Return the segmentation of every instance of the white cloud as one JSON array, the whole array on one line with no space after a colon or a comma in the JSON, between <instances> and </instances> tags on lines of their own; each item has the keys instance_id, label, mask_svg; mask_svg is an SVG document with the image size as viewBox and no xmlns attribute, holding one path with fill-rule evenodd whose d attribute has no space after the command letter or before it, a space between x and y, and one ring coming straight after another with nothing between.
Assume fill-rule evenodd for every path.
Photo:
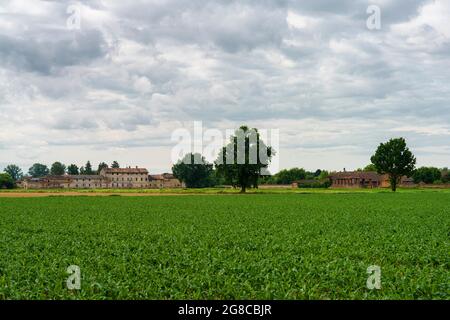
<instances>
[{"instance_id":1,"label":"white cloud","mask_svg":"<svg viewBox=\"0 0 450 320\"><path fill-rule=\"evenodd\" d=\"M144 94L152 92L152 89L153 87L150 81L147 77L143 76L139 77L138 76L134 82L134 89L139 92Z\"/></svg>"}]
</instances>

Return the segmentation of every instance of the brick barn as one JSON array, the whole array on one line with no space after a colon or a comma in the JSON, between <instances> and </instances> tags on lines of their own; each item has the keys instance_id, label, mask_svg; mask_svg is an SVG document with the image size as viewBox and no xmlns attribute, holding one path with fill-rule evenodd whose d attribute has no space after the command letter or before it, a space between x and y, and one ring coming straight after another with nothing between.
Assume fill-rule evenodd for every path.
<instances>
[{"instance_id":1,"label":"brick barn","mask_svg":"<svg viewBox=\"0 0 450 320\"><path fill-rule=\"evenodd\" d=\"M331 182L331 188L374 188L381 187L382 177L381 175L375 172L351 171L348 172L344 171L331 174L329 178Z\"/></svg>"},{"instance_id":2,"label":"brick barn","mask_svg":"<svg viewBox=\"0 0 450 320\"><path fill-rule=\"evenodd\" d=\"M329 178L331 182L331 188L379 188L377 187L385 188L389 188L390 186L389 176L385 174L382 175L372 171L368 172L358 171L344 171L330 174ZM399 182L399 186L404 187L412 187L416 186L412 178L402 176Z\"/></svg>"}]
</instances>

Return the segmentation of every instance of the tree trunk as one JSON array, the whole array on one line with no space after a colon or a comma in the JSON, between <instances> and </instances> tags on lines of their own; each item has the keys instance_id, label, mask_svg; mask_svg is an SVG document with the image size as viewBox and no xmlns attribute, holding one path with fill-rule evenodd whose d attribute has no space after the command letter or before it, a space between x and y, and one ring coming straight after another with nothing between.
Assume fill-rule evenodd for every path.
<instances>
[{"instance_id":1,"label":"tree trunk","mask_svg":"<svg viewBox=\"0 0 450 320\"><path fill-rule=\"evenodd\" d=\"M397 177L391 177L391 182L390 180L391 186L391 190L394 192L396 192L397 186Z\"/></svg>"},{"instance_id":2,"label":"tree trunk","mask_svg":"<svg viewBox=\"0 0 450 320\"><path fill-rule=\"evenodd\" d=\"M246 185L244 184L242 184L240 193L245 193L246 191Z\"/></svg>"}]
</instances>

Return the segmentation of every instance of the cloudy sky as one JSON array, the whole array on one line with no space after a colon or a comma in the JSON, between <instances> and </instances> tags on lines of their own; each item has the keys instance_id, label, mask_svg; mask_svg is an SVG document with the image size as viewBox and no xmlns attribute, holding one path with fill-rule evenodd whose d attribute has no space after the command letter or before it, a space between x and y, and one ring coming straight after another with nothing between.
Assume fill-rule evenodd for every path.
<instances>
[{"instance_id":1,"label":"cloudy sky","mask_svg":"<svg viewBox=\"0 0 450 320\"><path fill-rule=\"evenodd\" d=\"M116 160L122 165L145 166L153 173L169 170L171 166L172 134L178 128L191 128L194 121L202 121L204 128L231 129L243 124L259 128L280 130L279 160L280 168L298 166L310 169L351 169L365 166L378 143L392 137L404 136L417 157L419 165L450 166L450 0L344 0L340 1L310 0L272 0L206 1L195 0L103 1L58 1L0 0L0 169L14 162L26 170L34 161L49 164L55 161L83 165L88 159L94 164ZM379 6L381 14L381 29L369 30L366 21L371 14L366 11L370 4Z\"/></svg>"}]
</instances>

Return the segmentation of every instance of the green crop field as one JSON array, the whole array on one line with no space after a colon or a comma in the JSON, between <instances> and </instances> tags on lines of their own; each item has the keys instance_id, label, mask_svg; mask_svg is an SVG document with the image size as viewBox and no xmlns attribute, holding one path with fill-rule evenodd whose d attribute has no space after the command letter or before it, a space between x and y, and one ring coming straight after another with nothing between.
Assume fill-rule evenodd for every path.
<instances>
[{"instance_id":1,"label":"green crop field","mask_svg":"<svg viewBox=\"0 0 450 320\"><path fill-rule=\"evenodd\" d=\"M450 299L449 257L450 217L450 193L435 191L410 191L397 193L381 192L286 194L205 195L129 197L119 196L94 197L80 196L75 197L59 196L36 198L0 198L0 299L309 299ZM66 286L68 265L78 265L81 271L81 290L69 290ZM373 265L381 267L381 289L369 290L366 286L368 267Z\"/></svg>"}]
</instances>

